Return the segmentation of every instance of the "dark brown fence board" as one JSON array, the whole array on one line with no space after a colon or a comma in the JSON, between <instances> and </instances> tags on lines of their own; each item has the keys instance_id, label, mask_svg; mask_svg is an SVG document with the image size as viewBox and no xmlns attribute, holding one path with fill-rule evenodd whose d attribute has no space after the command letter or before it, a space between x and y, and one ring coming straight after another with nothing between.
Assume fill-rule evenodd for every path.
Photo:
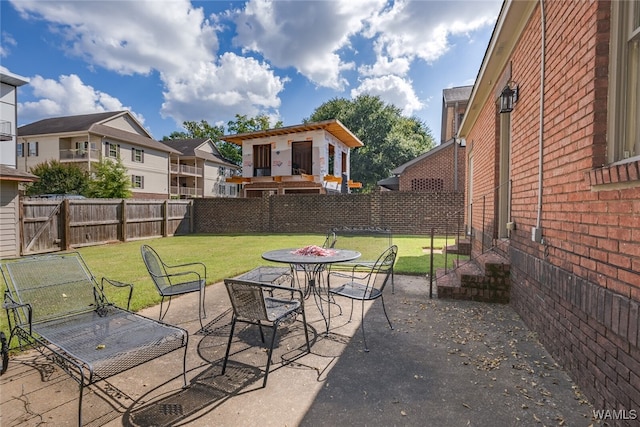
<instances>
[{"instance_id":1,"label":"dark brown fence board","mask_svg":"<svg viewBox=\"0 0 640 427\"><path fill-rule=\"evenodd\" d=\"M121 241L141 239L178 234L189 234L192 230L192 201L188 200L89 199L54 200L23 198L21 219L22 237L22 254L42 253Z\"/></svg>"}]
</instances>

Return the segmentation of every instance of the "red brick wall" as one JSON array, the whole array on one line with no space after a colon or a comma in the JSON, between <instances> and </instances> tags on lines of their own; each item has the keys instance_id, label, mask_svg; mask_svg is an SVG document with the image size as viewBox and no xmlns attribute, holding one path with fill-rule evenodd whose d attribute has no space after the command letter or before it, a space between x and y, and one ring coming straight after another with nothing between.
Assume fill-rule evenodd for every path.
<instances>
[{"instance_id":1,"label":"red brick wall","mask_svg":"<svg viewBox=\"0 0 640 427\"><path fill-rule=\"evenodd\" d=\"M341 226L364 227L387 227L395 234L428 235L433 227L438 234L454 234L458 223L463 223L457 212L462 205L463 193L428 193L386 192L384 193L328 195L300 194L264 196L260 198L212 198L194 199L194 228L196 233L226 233L249 232L298 233L326 233L330 228Z\"/></svg>"},{"instance_id":2,"label":"red brick wall","mask_svg":"<svg viewBox=\"0 0 640 427\"><path fill-rule=\"evenodd\" d=\"M465 147L458 146L457 150L452 143L450 146L443 148L429 156L413 164L406 168L399 178L399 191L428 191L430 190L416 189L412 183L415 180L442 180L442 189L439 191L449 192L456 191L455 157L456 151L458 159L457 168L457 191L463 192L465 182L466 158L465 151Z\"/></svg>"},{"instance_id":3,"label":"red brick wall","mask_svg":"<svg viewBox=\"0 0 640 427\"><path fill-rule=\"evenodd\" d=\"M640 183L637 177L639 162L631 163L623 168L602 166L606 161L609 20L610 3L605 1L549 1L545 2L546 30L542 195L542 244L531 240L531 228L536 225L538 186L538 153L540 97L540 11L538 5L511 55L512 78L520 87L519 99L512 114L512 153L511 162L512 196L511 213L517 229L511 235L510 254L512 262L512 304L557 360L566 367L598 409L638 409L640 405L640 317ZM496 114L494 104L487 103L467 140L468 150L474 157L474 195L490 194L496 183ZM473 225L477 231L480 226L480 206L474 203ZM621 180L626 175L623 185L595 186ZM486 206L486 212L493 212L493 206Z\"/></svg>"}]
</instances>

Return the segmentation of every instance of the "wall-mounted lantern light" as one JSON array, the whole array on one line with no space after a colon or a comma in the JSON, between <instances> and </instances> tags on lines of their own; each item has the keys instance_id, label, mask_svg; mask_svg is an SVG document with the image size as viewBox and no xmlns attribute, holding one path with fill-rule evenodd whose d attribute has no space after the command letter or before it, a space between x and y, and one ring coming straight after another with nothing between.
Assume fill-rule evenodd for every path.
<instances>
[{"instance_id":1,"label":"wall-mounted lantern light","mask_svg":"<svg viewBox=\"0 0 640 427\"><path fill-rule=\"evenodd\" d=\"M510 82L504 88L501 93L500 100L500 113L508 113L512 111L514 106L518 99L518 86Z\"/></svg>"}]
</instances>

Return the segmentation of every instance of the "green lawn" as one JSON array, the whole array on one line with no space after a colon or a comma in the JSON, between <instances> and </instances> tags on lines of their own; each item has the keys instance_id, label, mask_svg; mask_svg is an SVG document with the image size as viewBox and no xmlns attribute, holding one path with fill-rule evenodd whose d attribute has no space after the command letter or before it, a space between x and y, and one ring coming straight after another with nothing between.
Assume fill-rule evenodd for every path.
<instances>
[{"instance_id":1,"label":"green lawn","mask_svg":"<svg viewBox=\"0 0 640 427\"><path fill-rule=\"evenodd\" d=\"M209 284L219 282L228 277L233 277L260 265L270 264L261 258L261 254L268 250L283 248L296 248L311 244L322 245L326 236L317 234L293 234L289 235L277 234L236 234L232 235L190 235L151 239L82 248L78 250L98 279L106 277L135 285L131 309L136 311L159 303L160 299L142 261L140 250L141 244L147 244L153 247L167 264L180 264L197 261L205 263L207 270L207 280ZM393 243L399 247L395 270L396 274L425 275L429 268L429 255L424 249L431 243L428 236L393 236ZM369 237L349 238L348 247L362 252L362 259L375 259L382 251L385 242ZM125 292L107 289L109 298L118 305L126 304ZM434 255L434 268L444 267L444 256ZM0 319L0 330L7 332L7 318L3 315ZM434 241L434 247L438 249L443 247L445 239L439 238ZM342 247L338 236L337 248Z\"/></svg>"}]
</instances>

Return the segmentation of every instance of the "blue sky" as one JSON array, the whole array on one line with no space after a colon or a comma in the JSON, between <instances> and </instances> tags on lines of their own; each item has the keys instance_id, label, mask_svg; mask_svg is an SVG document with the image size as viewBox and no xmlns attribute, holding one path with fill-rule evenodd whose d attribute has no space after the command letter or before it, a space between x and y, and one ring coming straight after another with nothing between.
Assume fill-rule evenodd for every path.
<instances>
[{"instance_id":1,"label":"blue sky","mask_svg":"<svg viewBox=\"0 0 640 427\"><path fill-rule=\"evenodd\" d=\"M31 81L19 89L18 121L20 125L51 117L127 109L131 111L157 140L181 128L182 122L206 120L212 124L225 124L237 114L265 114L290 126L303 122L321 104L335 97L351 98L366 93L378 96L425 122L439 142L442 94L444 88L473 84L501 6L500 0L359 0L251 0L247 1L125 0L62 1L0 0L0 66Z\"/></svg>"}]
</instances>

